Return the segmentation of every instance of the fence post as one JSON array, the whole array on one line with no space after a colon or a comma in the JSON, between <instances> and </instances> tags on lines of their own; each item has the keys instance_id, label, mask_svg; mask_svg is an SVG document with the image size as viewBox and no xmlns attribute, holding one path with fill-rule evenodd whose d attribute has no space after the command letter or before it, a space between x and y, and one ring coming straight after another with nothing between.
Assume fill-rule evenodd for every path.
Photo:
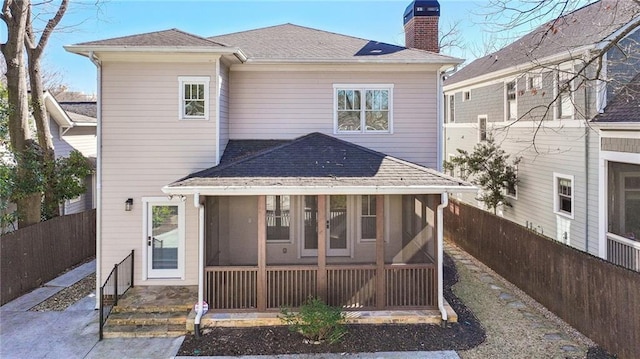
<instances>
[{"instance_id":1,"label":"fence post","mask_svg":"<svg viewBox=\"0 0 640 359\"><path fill-rule=\"evenodd\" d=\"M116 306L118 301L118 264L115 264L114 267L114 306Z\"/></svg>"},{"instance_id":2,"label":"fence post","mask_svg":"<svg viewBox=\"0 0 640 359\"><path fill-rule=\"evenodd\" d=\"M134 287L134 250L132 250L131 253L131 274L130 283L130 287Z\"/></svg>"}]
</instances>

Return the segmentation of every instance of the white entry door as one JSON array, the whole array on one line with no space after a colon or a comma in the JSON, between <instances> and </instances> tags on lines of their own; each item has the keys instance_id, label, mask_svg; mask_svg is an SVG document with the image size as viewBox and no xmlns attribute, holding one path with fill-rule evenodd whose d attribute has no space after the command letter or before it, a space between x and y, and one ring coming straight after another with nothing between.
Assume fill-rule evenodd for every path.
<instances>
[{"instance_id":1,"label":"white entry door","mask_svg":"<svg viewBox=\"0 0 640 359\"><path fill-rule=\"evenodd\" d=\"M170 201L165 198L162 200L147 200L144 213L145 219L145 238L147 269L147 278L182 278L184 275L184 231L185 227L184 214L184 203L181 201Z\"/></svg>"}]
</instances>

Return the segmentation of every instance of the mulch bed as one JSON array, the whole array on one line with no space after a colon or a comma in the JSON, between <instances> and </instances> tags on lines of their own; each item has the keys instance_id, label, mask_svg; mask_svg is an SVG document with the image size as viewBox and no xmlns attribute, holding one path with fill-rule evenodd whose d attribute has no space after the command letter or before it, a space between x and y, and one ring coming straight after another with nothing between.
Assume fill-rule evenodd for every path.
<instances>
[{"instance_id":1,"label":"mulch bed","mask_svg":"<svg viewBox=\"0 0 640 359\"><path fill-rule=\"evenodd\" d=\"M444 296L458 315L458 323L450 323L445 327L435 325L419 324L402 325L398 324L380 325L347 325L348 332L339 343L304 344L300 334L291 332L285 327L229 328L207 328L199 339L192 335L187 335L177 355L190 356L209 356L266 355L312 353L343 353L405 351L459 350L469 349L483 343L486 337L484 329L474 315L453 293L451 287L459 280L453 261L449 256L445 256L443 276L444 276Z\"/></svg>"}]
</instances>

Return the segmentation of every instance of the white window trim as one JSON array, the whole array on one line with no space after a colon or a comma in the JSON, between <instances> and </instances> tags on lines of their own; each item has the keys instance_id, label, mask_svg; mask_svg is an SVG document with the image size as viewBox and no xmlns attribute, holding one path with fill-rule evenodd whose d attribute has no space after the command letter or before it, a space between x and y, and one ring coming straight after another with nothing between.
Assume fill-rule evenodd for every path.
<instances>
[{"instance_id":1,"label":"white window trim","mask_svg":"<svg viewBox=\"0 0 640 359\"><path fill-rule=\"evenodd\" d=\"M462 102L470 101L471 100L470 91L471 90L467 90L462 92ZM469 98L467 100L467 94Z\"/></svg>"},{"instance_id":2,"label":"white window trim","mask_svg":"<svg viewBox=\"0 0 640 359\"><path fill-rule=\"evenodd\" d=\"M210 77L206 76L178 76L179 88L179 102L178 115L180 120L185 120L189 121L196 120L202 120L206 121L209 120L209 114L210 100L209 91L210 81ZM204 116L188 116L184 114L184 84L204 84Z\"/></svg>"},{"instance_id":3,"label":"white window trim","mask_svg":"<svg viewBox=\"0 0 640 359\"><path fill-rule=\"evenodd\" d=\"M553 172L553 205L554 205L553 209L555 214L568 218L573 219L575 218L575 179L573 175L567 175L559 173ZM558 180L560 179L565 179L571 181L571 213L562 212L559 208L559 195Z\"/></svg>"},{"instance_id":4,"label":"white window trim","mask_svg":"<svg viewBox=\"0 0 640 359\"><path fill-rule=\"evenodd\" d=\"M143 280L150 280L185 279L185 247L186 225L185 202L179 198L155 197L143 197L141 201L143 205L142 210L142 230L142 256ZM149 277L148 250L147 240L149 235L148 230L148 212L149 204L170 205L178 205L179 248L178 246L178 267L175 271L175 275L171 273L167 276L161 277Z\"/></svg>"},{"instance_id":5,"label":"white window trim","mask_svg":"<svg viewBox=\"0 0 640 359\"><path fill-rule=\"evenodd\" d=\"M447 123L455 123L456 113L455 98L455 94L450 94L452 95L448 95L448 110L446 115L447 117ZM451 108L451 99L453 99L453 111ZM453 116L450 115L453 113Z\"/></svg>"},{"instance_id":6,"label":"white window trim","mask_svg":"<svg viewBox=\"0 0 640 359\"><path fill-rule=\"evenodd\" d=\"M571 116L561 117L560 118L562 102L559 93L559 78L561 72L574 72L574 67L573 62L568 64L559 65L554 74L553 91L555 102L554 110L553 114L556 121L565 120L571 119L571 120L575 119L576 110L575 105L575 100L574 96L575 92L575 82L571 80L570 87L570 100L572 107L572 111Z\"/></svg>"},{"instance_id":7,"label":"white window trim","mask_svg":"<svg viewBox=\"0 0 640 359\"><path fill-rule=\"evenodd\" d=\"M488 116L486 115L481 115L477 116L477 143L484 142L489 138L489 127ZM481 119L485 119L485 140L481 139Z\"/></svg>"},{"instance_id":8,"label":"white window trim","mask_svg":"<svg viewBox=\"0 0 640 359\"><path fill-rule=\"evenodd\" d=\"M334 120L333 121L333 134L337 135L340 134L393 134L393 94L394 84L333 84L333 108L332 108ZM365 124L366 119L363 115L365 110L365 106L361 106L361 130L357 131L338 131L338 113L337 108L338 104L337 93L338 90L358 90L362 91L361 101L365 101L365 96L364 91L369 90L388 90L389 93L388 98L388 115L389 113L388 122L388 131L367 131Z\"/></svg>"},{"instance_id":9,"label":"white window trim","mask_svg":"<svg viewBox=\"0 0 640 359\"><path fill-rule=\"evenodd\" d=\"M516 78L513 79L505 80L504 85L504 93L503 97L504 101L504 115L505 121L517 121L518 117L518 82ZM515 118L510 118L510 107L508 97L508 91L507 84L514 82L515 106Z\"/></svg>"},{"instance_id":10,"label":"white window trim","mask_svg":"<svg viewBox=\"0 0 640 359\"><path fill-rule=\"evenodd\" d=\"M296 215L297 213L297 200L294 200L294 196L288 194L290 203L289 214L290 218L289 233L289 239L278 239L270 240L266 238L267 245L272 244L293 244L294 233L294 224L298 219ZM266 212L265 215L266 217Z\"/></svg>"},{"instance_id":11,"label":"white window trim","mask_svg":"<svg viewBox=\"0 0 640 359\"><path fill-rule=\"evenodd\" d=\"M540 73L527 73L526 76L526 90L529 91L535 89L535 90L539 90L543 88L543 79L541 71ZM536 77L539 81L539 86L530 86L530 79L535 79Z\"/></svg>"},{"instance_id":12,"label":"white window trim","mask_svg":"<svg viewBox=\"0 0 640 359\"><path fill-rule=\"evenodd\" d=\"M366 239L362 238L362 224L361 220L362 210L362 196L358 194L356 203L357 207L357 233L358 243L367 244L376 243L376 239ZM389 242L389 204L389 196L385 195L384 198L384 207L383 211L384 227L384 242L387 243ZM375 196L373 193L371 196Z\"/></svg>"}]
</instances>

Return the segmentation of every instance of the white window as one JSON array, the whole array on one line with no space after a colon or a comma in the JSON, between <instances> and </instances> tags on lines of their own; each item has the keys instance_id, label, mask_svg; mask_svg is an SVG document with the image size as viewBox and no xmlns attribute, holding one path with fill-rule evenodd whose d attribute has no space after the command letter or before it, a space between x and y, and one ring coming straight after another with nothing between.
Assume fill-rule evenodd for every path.
<instances>
[{"instance_id":1,"label":"white window","mask_svg":"<svg viewBox=\"0 0 640 359\"><path fill-rule=\"evenodd\" d=\"M554 173L554 212L556 213L574 219L574 176L560 174Z\"/></svg>"},{"instance_id":2,"label":"white window","mask_svg":"<svg viewBox=\"0 0 640 359\"><path fill-rule=\"evenodd\" d=\"M485 116L479 116L478 119L478 140L479 142L486 141L487 139L487 117Z\"/></svg>"},{"instance_id":3,"label":"white window","mask_svg":"<svg viewBox=\"0 0 640 359\"><path fill-rule=\"evenodd\" d=\"M505 88L506 98L506 102L507 120L517 120L517 106L516 85L516 81L514 80L506 83Z\"/></svg>"},{"instance_id":4,"label":"white window","mask_svg":"<svg viewBox=\"0 0 640 359\"><path fill-rule=\"evenodd\" d=\"M527 74L527 90L535 90L542 89L542 75L540 74Z\"/></svg>"},{"instance_id":5,"label":"white window","mask_svg":"<svg viewBox=\"0 0 640 359\"><path fill-rule=\"evenodd\" d=\"M209 116L209 77L179 77L180 97L180 107L179 118L185 120L208 120Z\"/></svg>"},{"instance_id":6,"label":"white window","mask_svg":"<svg viewBox=\"0 0 640 359\"><path fill-rule=\"evenodd\" d=\"M361 195L361 204L360 237L361 241L376 241L376 197L375 195Z\"/></svg>"},{"instance_id":7,"label":"white window","mask_svg":"<svg viewBox=\"0 0 640 359\"><path fill-rule=\"evenodd\" d=\"M464 91L463 94L463 98L462 100L463 102L471 100L470 99L470 91Z\"/></svg>"},{"instance_id":8,"label":"white window","mask_svg":"<svg viewBox=\"0 0 640 359\"><path fill-rule=\"evenodd\" d=\"M392 133L392 119L393 85L334 85L335 133Z\"/></svg>"},{"instance_id":9,"label":"white window","mask_svg":"<svg viewBox=\"0 0 640 359\"><path fill-rule=\"evenodd\" d=\"M287 195L280 195L278 196L266 196L266 233L267 231L266 239L268 243L291 242L291 197Z\"/></svg>"},{"instance_id":10,"label":"white window","mask_svg":"<svg viewBox=\"0 0 640 359\"><path fill-rule=\"evenodd\" d=\"M451 95L449 96L449 100L448 117L449 123L455 123L455 95Z\"/></svg>"},{"instance_id":11,"label":"white window","mask_svg":"<svg viewBox=\"0 0 640 359\"><path fill-rule=\"evenodd\" d=\"M556 81L557 85L557 118L572 118L574 114L573 97L572 99L573 91L573 81L571 81L574 75L572 74L570 69L560 69L558 72Z\"/></svg>"}]
</instances>

